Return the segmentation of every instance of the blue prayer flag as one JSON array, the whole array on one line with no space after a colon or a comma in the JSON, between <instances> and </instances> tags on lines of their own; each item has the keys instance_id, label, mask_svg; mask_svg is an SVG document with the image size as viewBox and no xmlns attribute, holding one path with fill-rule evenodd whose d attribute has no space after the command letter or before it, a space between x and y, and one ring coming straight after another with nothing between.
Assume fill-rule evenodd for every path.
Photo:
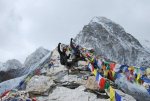
<instances>
[{"instance_id":1,"label":"blue prayer flag","mask_svg":"<svg viewBox=\"0 0 150 101\"><path fill-rule=\"evenodd\" d=\"M100 75L97 71L96 80L97 82L99 79L99 75Z\"/></svg>"},{"instance_id":2,"label":"blue prayer flag","mask_svg":"<svg viewBox=\"0 0 150 101\"><path fill-rule=\"evenodd\" d=\"M116 101L121 101L121 97L116 91L115 93L115 97Z\"/></svg>"}]
</instances>

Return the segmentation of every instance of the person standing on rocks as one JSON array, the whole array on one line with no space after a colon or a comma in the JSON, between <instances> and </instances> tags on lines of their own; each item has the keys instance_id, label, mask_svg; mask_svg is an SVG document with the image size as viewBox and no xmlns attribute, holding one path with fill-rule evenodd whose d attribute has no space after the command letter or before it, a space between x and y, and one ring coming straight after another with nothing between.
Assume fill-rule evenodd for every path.
<instances>
[{"instance_id":1,"label":"person standing on rocks","mask_svg":"<svg viewBox=\"0 0 150 101\"><path fill-rule=\"evenodd\" d=\"M61 44L60 42L58 45L58 51L60 55L60 61L61 65L65 65L68 69L72 68L73 64L72 60L71 62L68 62L68 58L69 59L71 54L70 53L68 57L66 53L67 50L64 46L61 52L60 46Z\"/></svg>"},{"instance_id":2,"label":"person standing on rocks","mask_svg":"<svg viewBox=\"0 0 150 101\"><path fill-rule=\"evenodd\" d=\"M74 57L72 61L77 62L80 60L82 60L86 61L83 55L81 54L80 47L79 45L75 45L73 42L73 38L71 38L70 45L70 46L73 51Z\"/></svg>"}]
</instances>

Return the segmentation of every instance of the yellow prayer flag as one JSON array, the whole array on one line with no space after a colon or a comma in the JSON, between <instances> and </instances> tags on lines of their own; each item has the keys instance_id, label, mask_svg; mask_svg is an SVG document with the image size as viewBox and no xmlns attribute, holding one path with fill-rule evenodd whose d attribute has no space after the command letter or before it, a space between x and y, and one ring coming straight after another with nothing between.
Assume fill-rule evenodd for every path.
<instances>
[{"instance_id":1,"label":"yellow prayer flag","mask_svg":"<svg viewBox=\"0 0 150 101\"><path fill-rule=\"evenodd\" d=\"M104 76L108 77L106 76L108 76L108 71L110 70L104 70Z\"/></svg>"},{"instance_id":2,"label":"yellow prayer flag","mask_svg":"<svg viewBox=\"0 0 150 101\"><path fill-rule=\"evenodd\" d=\"M139 73L136 79L138 83L138 79L139 80L141 75Z\"/></svg>"},{"instance_id":3,"label":"yellow prayer flag","mask_svg":"<svg viewBox=\"0 0 150 101\"><path fill-rule=\"evenodd\" d=\"M115 93L114 89L110 86L110 101L115 101Z\"/></svg>"},{"instance_id":4,"label":"yellow prayer flag","mask_svg":"<svg viewBox=\"0 0 150 101\"><path fill-rule=\"evenodd\" d=\"M131 70L131 67L129 67L128 70Z\"/></svg>"},{"instance_id":5,"label":"yellow prayer flag","mask_svg":"<svg viewBox=\"0 0 150 101\"><path fill-rule=\"evenodd\" d=\"M113 70L112 72L113 78L115 76L115 72Z\"/></svg>"},{"instance_id":6,"label":"yellow prayer flag","mask_svg":"<svg viewBox=\"0 0 150 101\"><path fill-rule=\"evenodd\" d=\"M130 68L129 66L130 70L134 70L134 66L130 66Z\"/></svg>"},{"instance_id":7,"label":"yellow prayer flag","mask_svg":"<svg viewBox=\"0 0 150 101\"><path fill-rule=\"evenodd\" d=\"M97 70L95 68L94 71L92 72L96 77L97 73Z\"/></svg>"}]
</instances>

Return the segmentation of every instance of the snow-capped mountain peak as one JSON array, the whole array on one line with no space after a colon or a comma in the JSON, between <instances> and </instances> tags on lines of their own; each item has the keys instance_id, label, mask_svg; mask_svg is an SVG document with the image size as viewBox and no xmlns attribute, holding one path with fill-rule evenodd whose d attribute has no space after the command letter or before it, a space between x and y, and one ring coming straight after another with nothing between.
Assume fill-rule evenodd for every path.
<instances>
[{"instance_id":1,"label":"snow-capped mountain peak","mask_svg":"<svg viewBox=\"0 0 150 101\"><path fill-rule=\"evenodd\" d=\"M9 60L4 63L1 62L0 65L0 71L7 71L13 69L19 69L23 67L20 61L19 61L15 59L11 59L13 60Z\"/></svg>"},{"instance_id":2,"label":"snow-capped mountain peak","mask_svg":"<svg viewBox=\"0 0 150 101\"><path fill-rule=\"evenodd\" d=\"M29 67L41 60L45 55L49 53L49 50L42 48L44 47L39 47L37 50L27 57L24 63L25 68L26 67Z\"/></svg>"},{"instance_id":3,"label":"snow-capped mountain peak","mask_svg":"<svg viewBox=\"0 0 150 101\"><path fill-rule=\"evenodd\" d=\"M146 51L137 39L135 38L130 34L125 31L124 28L112 21L104 17L94 17L90 22L89 24L84 26L81 32L77 35L75 39L77 43L86 47L94 48L95 49L97 54L100 54L104 56L121 64L125 64L141 66L149 66L150 64L150 54L147 52Z\"/></svg>"},{"instance_id":4,"label":"snow-capped mountain peak","mask_svg":"<svg viewBox=\"0 0 150 101\"><path fill-rule=\"evenodd\" d=\"M22 64L20 63L21 62L15 59L10 60L6 61L5 65L8 69L17 69L22 67ZM12 68L12 67L13 67L14 68Z\"/></svg>"},{"instance_id":5,"label":"snow-capped mountain peak","mask_svg":"<svg viewBox=\"0 0 150 101\"><path fill-rule=\"evenodd\" d=\"M113 21L105 17L98 17L96 16L95 18L94 16L90 22L99 22L108 23L113 22Z\"/></svg>"},{"instance_id":6,"label":"snow-capped mountain peak","mask_svg":"<svg viewBox=\"0 0 150 101\"><path fill-rule=\"evenodd\" d=\"M111 20L105 17L95 17L89 22L91 23L88 23L93 25L93 23L98 23L102 25L109 33L113 33L114 29L113 31L114 28L114 24L116 28L124 32L125 32L124 28L118 24L117 24ZM116 32L115 34L117 34Z\"/></svg>"}]
</instances>

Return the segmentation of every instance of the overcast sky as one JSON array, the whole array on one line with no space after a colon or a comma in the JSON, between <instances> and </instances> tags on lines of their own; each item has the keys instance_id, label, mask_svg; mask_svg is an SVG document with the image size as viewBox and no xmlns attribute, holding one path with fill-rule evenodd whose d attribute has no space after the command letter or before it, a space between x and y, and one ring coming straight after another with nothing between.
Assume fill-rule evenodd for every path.
<instances>
[{"instance_id":1,"label":"overcast sky","mask_svg":"<svg viewBox=\"0 0 150 101\"><path fill-rule=\"evenodd\" d=\"M59 41L63 43L68 43L71 37L75 37L83 27L84 25L88 24L91 19L95 16L104 16L110 19L124 27L127 32L130 33L137 38L141 38L141 37L145 39L150 40L150 0L0 0L0 62L4 62L9 59L15 58L24 63L25 58L37 48L41 46L50 50L56 47Z\"/></svg>"}]
</instances>

